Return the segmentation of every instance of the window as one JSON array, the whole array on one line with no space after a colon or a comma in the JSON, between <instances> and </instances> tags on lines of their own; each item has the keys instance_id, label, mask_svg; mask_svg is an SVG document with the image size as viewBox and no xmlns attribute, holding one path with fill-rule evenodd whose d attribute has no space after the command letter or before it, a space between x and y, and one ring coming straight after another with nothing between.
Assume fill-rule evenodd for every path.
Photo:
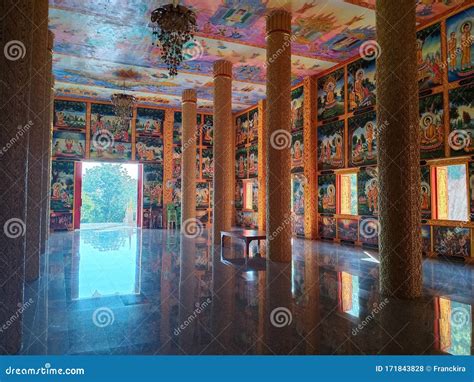
<instances>
[{"instance_id":1,"label":"window","mask_svg":"<svg viewBox=\"0 0 474 382\"><path fill-rule=\"evenodd\" d=\"M466 165L464 164L457 165L439 166L435 167L436 187L436 218L442 220L468 221L468 202L467 197L468 195L466 175Z\"/></svg>"},{"instance_id":2,"label":"window","mask_svg":"<svg viewBox=\"0 0 474 382\"><path fill-rule=\"evenodd\" d=\"M343 174L339 175L340 188L340 214L349 215L357 215L358 211L357 206L357 173L350 173L348 174Z\"/></svg>"},{"instance_id":3,"label":"window","mask_svg":"<svg viewBox=\"0 0 474 382\"><path fill-rule=\"evenodd\" d=\"M245 180L243 181L244 191L244 201L243 206L244 210L252 210L253 208L253 181L251 180Z\"/></svg>"}]
</instances>

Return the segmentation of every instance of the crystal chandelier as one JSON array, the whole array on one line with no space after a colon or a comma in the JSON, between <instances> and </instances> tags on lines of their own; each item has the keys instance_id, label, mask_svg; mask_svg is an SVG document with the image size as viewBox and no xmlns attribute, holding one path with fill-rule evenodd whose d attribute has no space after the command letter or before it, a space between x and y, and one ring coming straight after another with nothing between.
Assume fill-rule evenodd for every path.
<instances>
[{"instance_id":1,"label":"crystal chandelier","mask_svg":"<svg viewBox=\"0 0 474 382\"><path fill-rule=\"evenodd\" d=\"M115 113L121 120L123 126L127 126L132 117L133 107L136 101L135 96L123 93L116 93L111 96L111 100L114 106Z\"/></svg>"},{"instance_id":2,"label":"crystal chandelier","mask_svg":"<svg viewBox=\"0 0 474 382\"><path fill-rule=\"evenodd\" d=\"M179 5L177 0L174 0L172 4L168 4L154 10L151 14L151 19L153 31L154 46L155 42L159 43L161 50L161 58L167 66L170 77L177 76L177 69L184 59L183 48L186 43L194 38L194 34L197 28L196 20L196 16L194 12L184 6Z\"/></svg>"}]
</instances>

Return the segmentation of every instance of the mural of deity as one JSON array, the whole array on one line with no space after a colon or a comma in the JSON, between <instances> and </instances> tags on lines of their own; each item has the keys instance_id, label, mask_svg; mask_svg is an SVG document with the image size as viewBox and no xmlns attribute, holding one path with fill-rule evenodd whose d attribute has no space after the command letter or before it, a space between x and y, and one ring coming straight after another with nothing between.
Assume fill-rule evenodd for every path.
<instances>
[{"instance_id":1,"label":"mural of deity","mask_svg":"<svg viewBox=\"0 0 474 382\"><path fill-rule=\"evenodd\" d=\"M471 254L471 232L470 228L460 227L447 227L433 226L434 246L434 252L439 255L469 257Z\"/></svg>"},{"instance_id":2,"label":"mural of deity","mask_svg":"<svg viewBox=\"0 0 474 382\"><path fill-rule=\"evenodd\" d=\"M236 118L236 144L238 145L242 145L247 143L248 135L248 119L247 114L244 114Z\"/></svg>"},{"instance_id":3,"label":"mural of deity","mask_svg":"<svg viewBox=\"0 0 474 382\"><path fill-rule=\"evenodd\" d=\"M198 182L196 185L196 208L209 208L210 202L210 194L209 183L205 182Z\"/></svg>"},{"instance_id":4,"label":"mural of deity","mask_svg":"<svg viewBox=\"0 0 474 382\"><path fill-rule=\"evenodd\" d=\"M205 179L212 179L213 175L214 167L213 157L213 153L212 149L203 149L202 152L202 177Z\"/></svg>"},{"instance_id":5,"label":"mural of deity","mask_svg":"<svg viewBox=\"0 0 474 382\"><path fill-rule=\"evenodd\" d=\"M336 214L336 175L332 174L327 175L320 175L318 178L318 212L323 213Z\"/></svg>"},{"instance_id":6,"label":"mural of deity","mask_svg":"<svg viewBox=\"0 0 474 382\"><path fill-rule=\"evenodd\" d=\"M292 175L292 210L294 214L299 215L304 215L304 188L306 183L306 179L304 175L300 174Z\"/></svg>"},{"instance_id":7,"label":"mural of deity","mask_svg":"<svg viewBox=\"0 0 474 382\"><path fill-rule=\"evenodd\" d=\"M449 107L450 129L450 133L448 137L448 142L453 156L471 155L474 150L474 84L470 84L459 88L453 89L449 91Z\"/></svg>"},{"instance_id":8,"label":"mural of deity","mask_svg":"<svg viewBox=\"0 0 474 382\"><path fill-rule=\"evenodd\" d=\"M344 167L344 121L339 121L323 125L318 128L318 168L322 170L326 170Z\"/></svg>"},{"instance_id":9,"label":"mural of deity","mask_svg":"<svg viewBox=\"0 0 474 382\"><path fill-rule=\"evenodd\" d=\"M359 228L357 219L337 219L337 236L339 240L354 242L358 240L358 232Z\"/></svg>"},{"instance_id":10,"label":"mural of deity","mask_svg":"<svg viewBox=\"0 0 474 382\"><path fill-rule=\"evenodd\" d=\"M73 209L74 195L74 175L75 167L74 162L68 161L60 161L52 160L51 181L50 207L52 211L69 211Z\"/></svg>"},{"instance_id":11,"label":"mural of deity","mask_svg":"<svg viewBox=\"0 0 474 382\"><path fill-rule=\"evenodd\" d=\"M53 124L56 129L79 129L84 130L86 127L86 104L82 102L67 101L59 100L55 100L54 105L54 117Z\"/></svg>"},{"instance_id":12,"label":"mural of deity","mask_svg":"<svg viewBox=\"0 0 474 382\"><path fill-rule=\"evenodd\" d=\"M162 136L165 114L164 110L149 109L141 108L137 108L136 124L135 126L137 134L149 135L158 136Z\"/></svg>"},{"instance_id":13,"label":"mural of deity","mask_svg":"<svg viewBox=\"0 0 474 382\"><path fill-rule=\"evenodd\" d=\"M52 156L56 158L81 159L85 157L86 134L81 132L65 131L57 130L53 132L52 151Z\"/></svg>"},{"instance_id":14,"label":"mural of deity","mask_svg":"<svg viewBox=\"0 0 474 382\"><path fill-rule=\"evenodd\" d=\"M358 215L371 216L378 214L378 173L377 168L373 167L368 167L360 170L358 174Z\"/></svg>"},{"instance_id":15,"label":"mural of deity","mask_svg":"<svg viewBox=\"0 0 474 382\"><path fill-rule=\"evenodd\" d=\"M447 19L446 26L447 47L448 55L448 77L450 82L460 80L474 75L474 52L472 48L474 41L472 27L474 22L472 18L472 8L469 8L464 11L457 14Z\"/></svg>"},{"instance_id":16,"label":"mural of deity","mask_svg":"<svg viewBox=\"0 0 474 382\"><path fill-rule=\"evenodd\" d=\"M256 177L258 174L258 147L256 146L252 146L249 148L248 165L248 176L251 177Z\"/></svg>"},{"instance_id":17,"label":"mural of deity","mask_svg":"<svg viewBox=\"0 0 474 382\"><path fill-rule=\"evenodd\" d=\"M163 159L163 143L160 138L142 137L137 137L136 150L136 159L143 162L160 161Z\"/></svg>"},{"instance_id":18,"label":"mural of deity","mask_svg":"<svg viewBox=\"0 0 474 382\"><path fill-rule=\"evenodd\" d=\"M234 197L235 201L235 208L237 209L241 209L243 206L243 185L242 181L236 181L235 184L235 193Z\"/></svg>"},{"instance_id":19,"label":"mural of deity","mask_svg":"<svg viewBox=\"0 0 474 382\"><path fill-rule=\"evenodd\" d=\"M364 114L358 115L349 119L349 134L350 162L350 167L365 165L375 164L377 156L376 121L376 116L375 112L369 112Z\"/></svg>"},{"instance_id":20,"label":"mural of deity","mask_svg":"<svg viewBox=\"0 0 474 382\"><path fill-rule=\"evenodd\" d=\"M318 120L320 121L334 118L344 114L344 69L341 68L323 77L318 80Z\"/></svg>"},{"instance_id":21,"label":"mural of deity","mask_svg":"<svg viewBox=\"0 0 474 382\"><path fill-rule=\"evenodd\" d=\"M205 145L212 145L213 143L213 116L211 115L205 115L204 118L204 123L202 127L201 133L202 137L202 144Z\"/></svg>"},{"instance_id":22,"label":"mural of deity","mask_svg":"<svg viewBox=\"0 0 474 382\"><path fill-rule=\"evenodd\" d=\"M293 132L292 137L291 153L292 163L291 161L292 172L301 172L303 169L304 157L304 138L303 131Z\"/></svg>"},{"instance_id":23,"label":"mural of deity","mask_svg":"<svg viewBox=\"0 0 474 382\"><path fill-rule=\"evenodd\" d=\"M375 69L375 60L370 61L362 59L360 59L348 65L348 85L349 111L353 111L363 109L369 107L374 106L376 102L376 92Z\"/></svg>"},{"instance_id":24,"label":"mural of deity","mask_svg":"<svg viewBox=\"0 0 474 382\"><path fill-rule=\"evenodd\" d=\"M444 121L443 98L443 93L422 97L419 102L420 117L419 122L421 138L421 158L426 159L438 158L444 156Z\"/></svg>"},{"instance_id":25,"label":"mural of deity","mask_svg":"<svg viewBox=\"0 0 474 382\"><path fill-rule=\"evenodd\" d=\"M318 216L319 224L319 237L326 239L332 239L336 238L336 219L333 217L321 215Z\"/></svg>"},{"instance_id":26,"label":"mural of deity","mask_svg":"<svg viewBox=\"0 0 474 382\"><path fill-rule=\"evenodd\" d=\"M420 91L434 87L442 84L443 68L441 56L441 25L438 23L417 32L417 57L419 90Z\"/></svg>"},{"instance_id":27,"label":"mural of deity","mask_svg":"<svg viewBox=\"0 0 474 382\"><path fill-rule=\"evenodd\" d=\"M421 169L421 211L423 219L431 219L431 187L430 166L422 166Z\"/></svg>"},{"instance_id":28,"label":"mural of deity","mask_svg":"<svg viewBox=\"0 0 474 382\"><path fill-rule=\"evenodd\" d=\"M303 129L304 119L304 88L305 87L301 86L291 91L291 121L292 131L297 131Z\"/></svg>"},{"instance_id":29,"label":"mural of deity","mask_svg":"<svg viewBox=\"0 0 474 382\"><path fill-rule=\"evenodd\" d=\"M248 149L245 148L237 150L236 155L236 174L237 178L242 179L247 177L247 150Z\"/></svg>"},{"instance_id":30,"label":"mural of deity","mask_svg":"<svg viewBox=\"0 0 474 382\"><path fill-rule=\"evenodd\" d=\"M249 127L248 136L249 142L253 142L257 141L258 137L258 109L254 109L250 111L249 112Z\"/></svg>"}]
</instances>

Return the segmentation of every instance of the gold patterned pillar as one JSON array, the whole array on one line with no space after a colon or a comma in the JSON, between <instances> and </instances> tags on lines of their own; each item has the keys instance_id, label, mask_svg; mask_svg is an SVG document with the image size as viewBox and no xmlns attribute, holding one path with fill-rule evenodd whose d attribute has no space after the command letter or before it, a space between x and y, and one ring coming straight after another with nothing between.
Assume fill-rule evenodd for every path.
<instances>
[{"instance_id":1,"label":"gold patterned pillar","mask_svg":"<svg viewBox=\"0 0 474 382\"><path fill-rule=\"evenodd\" d=\"M291 29L291 14L284 9L275 9L266 18L267 42L267 73L266 92L267 96L266 121L266 180L266 216L267 250L271 260L281 262L291 262L291 179L290 175L291 117L291 41L290 37Z\"/></svg>"},{"instance_id":2,"label":"gold patterned pillar","mask_svg":"<svg viewBox=\"0 0 474 382\"><path fill-rule=\"evenodd\" d=\"M220 244L220 231L231 230L232 224L234 189L234 158L232 114L232 63L225 60L219 60L214 63L214 142L213 149L214 165L213 188L214 192L213 197L213 244Z\"/></svg>"},{"instance_id":3,"label":"gold patterned pillar","mask_svg":"<svg viewBox=\"0 0 474 382\"><path fill-rule=\"evenodd\" d=\"M196 178L195 174L196 162L196 136L197 114L197 98L195 89L184 89L182 96L182 167L181 171L182 187L182 202L181 207L182 211L181 222L181 227L186 227L184 222L190 219L196 219Z\"/></svg>"},{"instance_id":4,"label":"gold patterned pillar","mask_svg":"<svg viewBox=\"0 0 474 382\"><path fill-rule=\"evenodd\" d=\"M258 223L258 229L264 231L266 230L266 137L266 100L260 100L258 103Z\"/></svg>"},{"instance_id":5,"label":"gold patterned pillar","mask_svg":"<svg viewBox=\"0 0 474 382\"><path fill-rule=\"evenodd\" d=\"M380 0L377 2L376 17L377 41L380 47L380 55L377 60L377 81L379 85L377 91L378 157L379 180L380 260L380 271L381 293L402 298L416 298L422 294L421 216L420 207L420 140L418 122L418 86L417 77L415 0Z\"/></svg>"},{"instance_id":6,"label":"gold patterned pillar","mask_svg":"<svg viewBox=\"0 0 474 382\"><path fill-rule=\"evenodd\" d=\"M174 114L174 110L168 108L165 112L165 117L163 131L163 143L164 147L163 154L163 158L164 162L163 167L163 180L164 188L163 199L164 211L166 211L166 206L170 203L172 203L173 187L175 186L173 183L173 136ZM164 213L164 227L167 227L167 215L168 214Z\"/></svg>"},{"instance_id":7,"label":"gold patterned pillar","mask_svg":"<svg viewBox=\"0 0 474 382\"><path fill-rule=\"evenodd\" d=\"M316 81L314 77L308 77L304 79L304 143L305 147L304 154L304 174L305 178L304 191L304 230L306 239L316 239L318 235L318 229L317 224L318 220L317 211L318 211L317 204L318 191L317 186L317 139L316 116L317 94Z\"/></svg>"}]
</instances>

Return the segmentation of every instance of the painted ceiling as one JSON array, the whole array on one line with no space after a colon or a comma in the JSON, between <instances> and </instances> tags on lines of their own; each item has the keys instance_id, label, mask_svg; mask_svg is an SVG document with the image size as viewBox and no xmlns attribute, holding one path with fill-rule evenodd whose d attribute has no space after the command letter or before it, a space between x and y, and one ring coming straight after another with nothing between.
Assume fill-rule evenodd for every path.
<instances>
[{"instance_id":1,"label":"painted ceiling","mask_svg":"<svg viewBox=\"0 0 474 382\"><path fill-rule=\"evenodd\" d=\"M144 104L179 107L183 88L193 88L197 90L199 107L212 110L213 88L212 65L215 60L224 58L234 62L233 101L234 112L255 104L265 96L265 14L273 8L284 7L293 12L292 26L294 38L292 45L292 78L295 85L307 76L317 74L359 54L359 47L364 41L375 39L375 0L202 0L181 0L180 3L194 10L198 18L198 32L195 40L186 46L186 61L180 66L178 76L169 78L167 68L160 62L160 49L152 45L152 35L149 23L151 11L170 1L124 0L50 0L50 28L55 34L53 70L56 82L56 95L107 100L117 91L131 92ZM418 22L425 22L463 2L462 0L420 0L417 8Z\"/></svg>"}]
</instances>

